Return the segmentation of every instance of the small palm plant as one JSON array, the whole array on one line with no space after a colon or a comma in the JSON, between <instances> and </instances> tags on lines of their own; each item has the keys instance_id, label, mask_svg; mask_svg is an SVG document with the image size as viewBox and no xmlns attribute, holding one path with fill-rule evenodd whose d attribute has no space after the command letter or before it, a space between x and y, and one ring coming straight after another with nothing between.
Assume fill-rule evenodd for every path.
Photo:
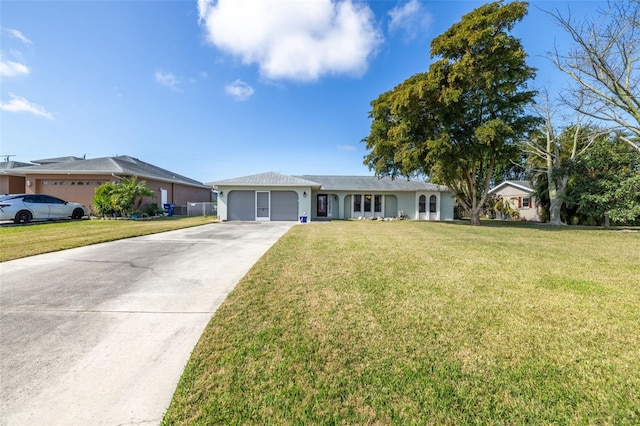
<instances>
[{"instance_id":1,"label":"small palm plant","mask_svg":"<svg viewBox=\"0 0 640 426\"><path fill-rule=\"evenodd\" d=\"M133 176L133 177L123 177L117 185L117 189L115 194L119 200L119 204L123 207L123 211L129 214L133 210L139 210L144 197L152 197L155 192L148 188L145 181L137 182L137 177ZM135 208L132 208L135 204Z\"/></svg>"},{"instance_id":2,"label":"small palm plant","mask_svg":"<svg viewBox=\"0 0 640 426\"><path fill-rule=\"evenodd\" d=\"M138 182L137 177L124 177L117 183L105 183L96 189L93 201L93 208L96 213L104 216L114 214L122 216L129 215L132 210L138 210L142 203L144 197L150 197L154 195L154 191L148 188L145 181ZM135 205L135 209L131 208Z\"/></svg>"},{"instance_id":3,"label":"small palm plant","mask_svg":"<svg viewBox=\"0 0 640 426\"><path fill-rule=\"evenodd\" d=\"M508 220L512 218L519 218L520 216L519 211L515 210L510 201L503 198L499 197L493 207L496 212L505 219ZM514 198L510 199L513 200Z\"/></svg>"}]
</instances>

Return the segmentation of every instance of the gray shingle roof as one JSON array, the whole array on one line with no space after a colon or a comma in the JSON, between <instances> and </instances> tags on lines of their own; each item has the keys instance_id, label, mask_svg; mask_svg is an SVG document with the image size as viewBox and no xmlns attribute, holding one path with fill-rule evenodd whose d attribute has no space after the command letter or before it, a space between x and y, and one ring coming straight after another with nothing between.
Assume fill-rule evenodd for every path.
<instances>
[{"instance_id":1,"label":"gray shingle roof","mask_svg":"<svg viewBox=\"0 0 640 426\"><path fill-rule=\"evenodd\" d=\"M529 181L513 181L507 180L502 182L488 192L491 194L498 191L506 186L512 186L520 189L526 192L533 193L534 191Z\"/></svg>"},{"instance_id":2,"label":"gray shingle roof","mask_svg":"<svg viewBox=\"0 0 640 426\"><path fill-rule=\"evenodd\" d=\"M222 180L209 183L207 184L214 186L283 186L320 187L320 183L307 179L301 177L291 176L273 172L264 173Z\"/></svg>"},{"instance_id":3,"label":"gray shingle roof","mask_svg":"<svg viewBox=\"0 0 640 426\"><path fill-rule=\"evenodd\" d=\"M446 191L446 187L424 182L403 180L403 179L380 178L373 176L343 176L321 175L305 175L291 176L273 172L259 174L216 181L207 184L215 187L226 186L290 186L311 187L325 190L360 191L415 191L419 190Z\"/></svg>"},{"instance_id":4,"label":"gray shingle roof","mask_svg":"<svg viewBox=\"0 0 640 426\"><path fill-rule=\"evenodd\" d=\"M42 165L46 164L59 163L73 161L83 160L83 158L81 158L73 156L66 156L64 157L59 157L46 159L36 160L32 160L32 163L34 163Z\"/></svg>"},{"instance_id":5,"label":"gray shingle roof","mask_svg":"<svg viewBox=\"0 0 640 426\"><path fill-rule=\"evenodd\" d=\"M13 161L9 161L7 162L0 162L0 171L6 171L24 167L29 166L33 166L33 164Z\"/></svg>"},{"instance_id":6,"label":"gray shingle roof","mask_svg":"<svg viewBox=\"0 0 640 426\"><path fill-rule=\"evenodd\" d=\"M393 179L389 177L363 176L342 176L320 175L304 175L297 177L322 183L321 189L325 190L374 191L415 191L419 190L440 191L447 191L447 187L430 183L417 181L411 181L403 179Z\"/></svg>"},{"instance_id":7,"label":"gray shingle roof","mask_svg":"<svg viewBox=\"0 0 640 426\"><path fill-rule=\"evenodd\" d=\"M202 183L197 181L161 168L129 156L118 156L116 157L105 157L85 160L81 159L69 161L52 163L26 167L22 167L18 170L22 173L42 174L47 173L95 174L115 174L121 176L136 176L140 178L144 178L184 184L191 186L207 187Z\"/></svg>"}]
</instances>

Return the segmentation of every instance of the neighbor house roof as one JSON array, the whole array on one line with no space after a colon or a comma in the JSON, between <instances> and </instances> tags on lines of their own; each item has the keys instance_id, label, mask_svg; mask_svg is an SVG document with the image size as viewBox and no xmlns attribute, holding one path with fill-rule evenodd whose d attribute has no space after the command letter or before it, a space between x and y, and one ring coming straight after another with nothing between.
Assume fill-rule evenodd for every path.
<instances>
[{"instance_id":1,"label":"neighbor house roof","mask_svg":"<svg viewBox=\"0 0 640 426\"><path fill-rule=\"evenodd\" d=\"M320 183L299 177L286 175L273 172L264 173L222 180L209 183L211 185L216 187L221 186L285 186L316 187L320 187Z\"/></svg>"},{"instance_id":2,"label":"neighbor house roof","mask_svg":"<svg viewBox=\"0 0 640 426\"><path fill-rule=\"evenodd\" d=\"M28 166L33 166L33 164L13 161L8 161L6 162L0 162L0 172L5 173L9 172L10 171L14 171L14 169L20 168Z\"/></svg>"},{"instance_id":3,"label":"neighbor house roof","mask_svg":"<svg viewBox=\"0 0 640 426\"><path fill-rule=\"evenodd\" d=\"M134 176L168 182L178 183L192 186L207 187L203 183L161 168L129 156L118 156L116 157L106 157L91 159L78 159L66 161L46 163L44 164L20 168L14 171L24 174L55 174L59 173L72 174L114 174L120 176Z\"/></svg>"},{"instance_id":4,"label":"neighbor house roof","mask_svg":"<svg viewBox=\"0 0 640 426\"><path fill-rule=\"evenodd\" d=\"M66 162L84 160L84 158L81 158L73 156L65 156L63 157L58 157L46 159L36 160L32 160L32 163L35 163L41 165L57 163L62 163Z\"/></svg>"},{"instance_id":5,"label":"neighbor house roof","mask_svg":"<svg viewBox=\"0 0 640 426\"><path fill-rule=\"evenodd\" d=\"M521 190L528 193L532 193L534 192L529 181L514 181L506 180L501 183L489 191L490 195L491 194L501 190L507 186L511 186Z\"/></svg>"},{"instance_id":6,"label":"neighbor house roof","mask_svg":"<svg viewBox=\"0 0 640 426\"><path fill-rule=\"evenodd\" d=\"M321 190L336 191L340 190L355 191L448 191L447 187L426 182L406 180L407 179L393 179L389 177L363 176L346 176L324 175L305 175L297 177L317 182L322 182Z\"/></svg>"}]
</instances>

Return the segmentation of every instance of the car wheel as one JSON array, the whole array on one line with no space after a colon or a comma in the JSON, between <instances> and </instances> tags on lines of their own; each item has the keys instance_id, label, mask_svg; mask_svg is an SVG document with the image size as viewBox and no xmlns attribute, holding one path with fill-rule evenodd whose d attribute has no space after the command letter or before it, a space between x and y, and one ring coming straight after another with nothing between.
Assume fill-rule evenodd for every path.
<instances>
[{"instance_id":1,"label":"car wheel","mask_svg":"<svg viewBox=\"0 0 640 426\"><path fill-rule=\"evenodd\" d=\"M32 219L32 215L29 211L25 210L22 210L17 213L14 220L14 223L29 223Z\"/></svg>"},{"instance_id":2,"label":"car wheel","mask_svg":"<svg viewBox=\"0 0 640 426\"><path fill-rule=\"evenodd\" d=\"M73 218L71 219L81 219L84 215L84 211L81 209L80 208L76 208L73 212L71 217Z\"/></svg>"}]
</instances>

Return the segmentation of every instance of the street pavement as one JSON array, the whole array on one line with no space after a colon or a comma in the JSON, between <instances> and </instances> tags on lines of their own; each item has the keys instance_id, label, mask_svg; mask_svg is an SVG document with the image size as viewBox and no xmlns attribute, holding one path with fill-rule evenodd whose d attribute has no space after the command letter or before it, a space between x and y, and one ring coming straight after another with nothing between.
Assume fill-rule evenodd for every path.
<instances>
[{"instance_id":1,"label":"street pavement","mask_svg":"<svg viewBox=\"0 0 640 426\"><path fill-rule=\"evenodd\" d=\"M0 425L156 425L161 421L188 359L205 327L220 304L251 267L294 223L268 222L264 223L219 223L90 246L0 263Z\"/></svg>"}]
</instances>

